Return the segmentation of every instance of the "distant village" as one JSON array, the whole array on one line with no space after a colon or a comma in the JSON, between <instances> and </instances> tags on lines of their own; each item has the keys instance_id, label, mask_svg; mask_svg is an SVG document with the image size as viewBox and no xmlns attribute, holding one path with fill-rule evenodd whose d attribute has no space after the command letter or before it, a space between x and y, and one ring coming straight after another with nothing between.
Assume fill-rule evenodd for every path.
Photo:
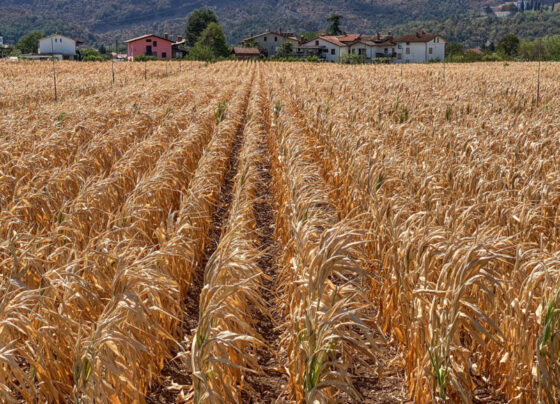
<instances>
[{"instance_id":1,"label":"distant village","mask_svg":"<svg viewBox=\"0 0 560 404\"><path fill-rule=\"evenodd\" d=\"M273 58L279 56L301 59L311 59L327 62L341 62L352 57L357 58L362 62L409 63L423 63L445 59L445 40L442 36L422 31L398 37L394 37L391 33L384 35L378 33L374 35L354 34L329 35L320 33L314 38L306 40L302 34L298 39L296 34L277 29L250 36L242 41L242 46L232 48L232 57L238 60ZM182 59L189 55L189 48L182 36L172 38L166 32L162 35L147 34L124 41L127 47L127 54L115 52L112 59L132 61L139 58L148 57L158 59ZM83 46L82 42L57 33L38 39L38 52L34 54L21 54L19 58L38 60L54 58L60 60L80 60L82 56L80 50Z\"/></svg>"}]
</instances>

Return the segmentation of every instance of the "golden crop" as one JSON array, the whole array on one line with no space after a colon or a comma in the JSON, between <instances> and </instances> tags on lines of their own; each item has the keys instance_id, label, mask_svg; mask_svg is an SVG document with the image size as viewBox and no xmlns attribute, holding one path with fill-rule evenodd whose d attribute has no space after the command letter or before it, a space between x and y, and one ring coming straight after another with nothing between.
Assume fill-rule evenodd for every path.
<instances>
[{"instance_id":1,"label":"golden crop","mask_svg":"<svg viewBox=\"0 0 560 404\"><path fill-rule=\"evenodd\" d=\"M110 63L57 63L59 101L53 101L51 63L0 63L1 94L0 139L0 401L5 402L320 402L550 402L560 401L560 97L557 64L543 63L539 106L536 100L536 63L446 65L412 65L353 66L297 63L115 63L116 83L112 84Z\"/></svg>"}]
</instances>

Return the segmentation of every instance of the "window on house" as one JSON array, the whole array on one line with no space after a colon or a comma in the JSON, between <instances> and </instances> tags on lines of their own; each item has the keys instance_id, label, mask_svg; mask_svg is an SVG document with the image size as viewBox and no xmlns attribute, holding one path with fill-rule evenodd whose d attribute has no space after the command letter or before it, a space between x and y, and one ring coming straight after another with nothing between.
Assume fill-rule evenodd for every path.
<instances>
[{"instance_id":1,"label":"window on house","mask_svg":"<svg viewBox=\"0 0 560 404\"><path fill-rule=\"evenodd\" d=\"M157 47L157 41L153 41L153 47Z\"/></svg>"},{"instance_id":2,"label":"window on house","mask_svg":"<svg viewBox=\"0 0 560 404\"><path fill-rule=\"evenodd\" d=\"M335 55L336 52L334 48L332 49L331 50L331 55Z\"/></svg>"},{"instance_id":3,"label":"window on house","mask_svg":"<svg viewBox=\"0 0 560 404\"><path fill-rule=\"evenodd\" d=\"M400 53L397 54L397 59L400 59L398 60L402 59L402 54Z\"/></svg>"},{"instance_id":4,"label":"window on house","mask_svg":"<svg viewBox=\"0 0 560 404\"><path fill-rule=\"evenodd\" d=\"M410 48L406 48L406 54L409 55L410 53Z\"/></svg>"},{"instance_id":5,"label":"window on house","mask_svg":"<svg viewBox=\"0 0 560 404\"><path fill-rule=\"evenodd\" d=\"M315 41L315 45L318 46L319 46L319 41L317 41L319 40Z\"/></svg>"},{"instance_id":6,"label":"window on house","mask_svg":"<svg viewBox=\"0 0 560 404\"><path fill-rule=\"evenodd\" d=\"M267 36L263 37L263 41L267 42L265 41L267 41L267 37L265 37Z\"/></svg>"},{"instance_id":7,"label":"window on house","mask_svg":"<svg viewBox=\"0 0 560 404\"><path fill-rule=\"evenodd\" d=\"M276 37L274 37L274 41L277 42L278 38Z\"/></svg>"},{"instance_id":8,"label":"window on house","mask_svg":"<svg viewBox=\"0 0 560 404\"><path fill-rule=\"evenodd\" d=\"M384 51L385 54L389 53L388 52L388 48L385 48Z\"/></svg>"},{"instance_id":9,"label":"window on house","mask_svg":"<svg viewBox=\"0 0 560 404\"><path fill-rule=\"evenodd\" d=\"M166 52L162 52L161 56L163 57L161 58L166 58Z\"/></svg>"},{"instance_id":10,"label":"window on house","mask_svg":"<svg viewBox=\"0 0 560 404\"><path fill-rule=\"evenodd\" d=\"M433 48L430 47L428 51L429 51L429 54L433 54Z\"/></svg>"},{"instance_id":11,"label":"window on house","mask_svg":"<svg viewBox=\"0 0 560 404\"><path fill-rule=\"evenodd\" d=\"M151 39L147 39L146 42L152 42L152 40Z\"/></svg>"},{"instance_id":12,"label":"window on house","mask_svg":"<svg viewBox=\"0 0 560 404\"><path fill-rule=\"evenodd\" d=\"M410 45L410 42L406 42L406 45Z\"/></svg>"}]
</instances>

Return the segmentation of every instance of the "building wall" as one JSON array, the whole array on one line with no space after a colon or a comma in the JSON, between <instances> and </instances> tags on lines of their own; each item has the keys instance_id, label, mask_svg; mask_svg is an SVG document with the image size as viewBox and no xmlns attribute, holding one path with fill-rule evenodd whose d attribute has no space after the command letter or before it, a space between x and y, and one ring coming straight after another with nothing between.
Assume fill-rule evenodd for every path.
<instances>
[{"instance_id":1,"label":"building wall","mask_svg":"<svg viewBox=\"0 0 560 404\"><path fill-rule=\"evenodd\" d=\"M270 33L266 33L268 34L263 34L256 37L254 39L257 44L258 49L262 52L264 52L269 56L275 56L281 48L284 41L292 42L292 44L294 51L298 45L298 41L286 38L276 34Z\"/></svg>"},{"instance_id":2,"label":"building wall","mask_svg":"<svg viewBox=\"0 0 560 404\"><path fill-rule=\"evenodd\" d=\"M349 52L356 55L360 55L364 57L365 58L371 58L371 47L364 44L357 43L350 46Z\"/></svg>"},{"instance_id":3,"label":"building wall","mask_svg":"<svg viewBox=\"0 0 560 404\"><path fill-rule=\"evenodd\" d=\"M404 63L424 63L436 59L443 60L445 56L445 42L441 37L437 37L426 43L418 43L412 42L407 45L406 43L399 43L396 50L397 54L397 61ZM411 49L409 53L407 53L407 49Z\"/></svg>"},{"instance_id":4,"label":"building wall","mask_svg":"<svg viewBox=\"0 0 560 404\"><path fill-rule=\"evenodd\" d=\"M339 62L339 58L349 53L349 48L345 46L346 47L339 47L339 46L327 41L320 38L316 39L311 41L307 43L302 46L304 49L306 46L324 46L326 51L322 53L322 55L326 61L331 62Z\"/></svg>"},{"instance_id":5,"label":"building wall","mask_svg":"<svg viewBox=\"0 0 560 404\"><path fill-rule=\"evenodd\" d=\"M366 58L370 59L377 58L376 53L382 53L387 56L383 57L391 57L396 50L396 46L384 46L380 47L374 46L370 46L363 44L358 43L351 45L350 50L351 53L358 55L361 48L363 53ZM387 53L385 53L385 49L387 49Z\"/></svg>"},{"instance_id":6,"label":"building wall","mask_svg":"<svg viewBox=\"0 0 560 404\"><path fill-rule=\"evenodd\" d=\"M72 39L57 35L48 38L44 38L39 40L39 54L50 54L75 55L76 53L76 42Z\"/></svg>"},{"instance_id":7,"label":"building wall","mask_svg":"<svg viewBox=\"0 0 560 404\"><path fill-rule=\"evenodd\" d=\"M128 58L133 58L142 55L146 55L146 46L152 46L152 55L156 56L160 59L164 58L167 59L172 59L172 44L170 41L166 41L156 37L148 37L132 42L127 43L128 49L127 54ZM154 47L154 42L158 44ZM163 53L165 53L165 57L163 57Z\"/></svg>"}]
</instances>

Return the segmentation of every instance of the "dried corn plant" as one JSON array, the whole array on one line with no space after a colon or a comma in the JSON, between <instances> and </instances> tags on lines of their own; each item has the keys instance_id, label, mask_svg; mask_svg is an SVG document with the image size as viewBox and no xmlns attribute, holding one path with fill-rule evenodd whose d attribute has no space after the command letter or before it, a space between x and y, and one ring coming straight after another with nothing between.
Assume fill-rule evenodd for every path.
<instances>
[{"instance_id":1,"label":"dried corn plant","mask_svg":"<svg viewBox=\"0 0 560 404\"><path fill-rule=\"evenodd\" d=\"M383 341L378 338L375 323L371 321L372 307L363 291L366 277L361 268L360 238L365 234L354 229L356 224L345 220L340 221L330 198L328 188L317 174L317 169L314 163L315 150L307 146L304 134L297 128L293 119L297 106L291 105L289 96L283 97L281 91L275 99L275 136L271 138L271 151L277 151L275 175L279 201L278 236L284 246L283 266L278 285L283 289L282 307L286 320L286 329L282 344L288 352L289 360L290 386L294 400L309 402L329 402L346 399L363 400L362 396L354 384L353 379L365 373L375 375L379 361L376 352Z\"/></svg>"},{"instance_id":2,"label":"dried corn plant","mask_svg":"<svg viewBox=\"0 0 560 404\"><path fill-rule=\"evenodd\" d=\"M285 99L293 105L302 128L310 133L308 144L321 150L317 160L325 179L333 185L334 200L343 212L365 214L362 228L371 231L375 238L367 247L369 264L384 327L401 343L411 391L416 401L447 399L469 401L480 393L525 400L534 400L537 392L535 349L542 313L539 296L556 284L554 253L557 248L556 233L558 186L554 176L557 139L551 142L553 116L545 112L556 102L551 86L552 70L547 75L547 110L535 110L528 86L513 89L487 85L498 77L487 74L488 66L453 70L454 83L440 88L428 87L438 80L433 67L405 67L426 79L421 82L405 79L396 85L381 81L373 86L379 89L366 95L353 92L349 84L369 70L364 68L333 84L329 74L299 75L283 84L289 89ZM471 101L483 96L491 102L485 110ZM279 67L275 78L289 77ZM527 119L537 119L540 130ZM484 115L482 128L477 125ZM466 80L477 84L468 87ZM517 64L515 71L525 67ZM514 132L506 129L513 124Z\"/></svg>"},{"instance_id":3,"label":"dried corn plant","mask_svg":"<svg viewBox=\"0 0 560 404\"><path fill-rule=\"evenodd\" d=\"M112 86L109 64L57 63L59 100L53 102L51 65L0 62L0 104L3 113L0 117L0 402L144 402L150 383L160 381L163 364L178 348L192 386L180 386L181 398L205 402L241 402L255 393L251 374L262 371L263 336L247 313L267 314L273 297L263 292L262 255L253 209L261 195L262 142L266 137L272 162L271 175L280 273L275 277L282 334L279 357L289 376L290 400L313 402L367 401L383 386L387 368L399 368L410 399L416 402L478 402L486 400L554 403L560 399L558 295L560 258L560 161L558 65L542 64L540 107L536 103L532 63L447 65L445 81L441 65L404 65L400 75L393 65L351 66L318 64L192 63L147 63L148 79L144 81L144 64L115 64L117 82ZM195 338L183 338L184 298L203 272L205 277ZM223 186L235 171L233 191ZM229 212L223 224L215 217Z\"/></svg>"},{"instance_id":4,"label":"dried corn plant","mask_svg":"<svg viewBox=\"0 0 560 404\"><path fill-rule=\"evenodd\" d=\"M177 212L174 226L169 226L169 232L159 248L123 267L115 276L112 297L96 324L93 340L82 338L78 366L81 372L91 366L87 382L76 386L76 395L87 401L100 397L125 401L144 401L144 394L150 381L157 376L163 365L164 359L169 357L172 342L177 340L180 320L181 303L189 286L197 263L201 260L211 221L211 210L217 199L237 129L241 123L243 107L248 93L243 86L237 98L224 118L206 149L192 178L183 203ZM108 362L116 365L108 370L104 364ZM144 364L142 369L136 367L137 360Z\"/></svg>"},{"instance_id":5,"label":"dried corn plant","mask_svg":"<svg viewBox=\"0 0 560 404\"><path fill-rule=\"evenodd\" d=\"M255 80L246 113L247 119L243 132L243 145L238 156L234 156L238 162L232 193L232 202L228 217L222 228L222 235L214 252L209 259L204 272L204 285L201 292L198 326L192 340L190 356L193 375L193 389L191 395L186 397L197 403L208 402L242 402L241 392L247 387L243 380L245 372L260 372L256 348L264 344L249 313L256 311L266 314L267 310L259 292L261 271L258 266L259 253L255 219L253 210L256 201L260 175L258 171L259 155L259 143L266 134L262 125L263 100L258 88L263 85L262 78Z\"/></svg>"}]
</instances>

